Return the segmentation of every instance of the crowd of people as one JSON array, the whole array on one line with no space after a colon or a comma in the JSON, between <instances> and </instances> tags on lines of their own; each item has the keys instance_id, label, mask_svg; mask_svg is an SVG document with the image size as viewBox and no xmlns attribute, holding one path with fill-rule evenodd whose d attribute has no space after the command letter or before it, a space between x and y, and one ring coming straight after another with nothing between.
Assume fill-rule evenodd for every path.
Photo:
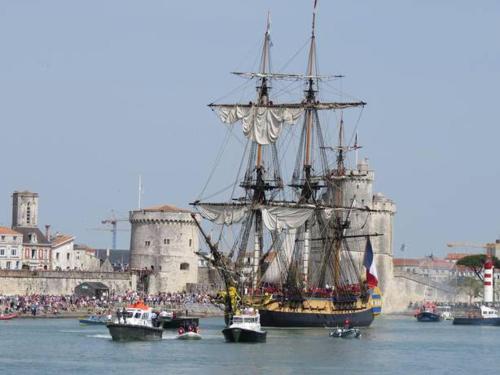
<instances>
[{"instance_id":1,"label":"crowd of people","mask_svg":"<svg viewBox=\"0 0 500 375\"><path fill-rule=\"evenodd\" d=\"M211 305L211 299L208 294L198 293L163 293L155 295L150 295L133 291L122 294L113 294L96 297L69 295L43 295L39 294L27 295L5 296L0 295L0 306L3 313L15 312L20 315L55 315L69 313L73 313L106 314L115 309L135 302L141 300L153 307L172 310L189 310L192 305Z\"/></svg>"}]
</instances>

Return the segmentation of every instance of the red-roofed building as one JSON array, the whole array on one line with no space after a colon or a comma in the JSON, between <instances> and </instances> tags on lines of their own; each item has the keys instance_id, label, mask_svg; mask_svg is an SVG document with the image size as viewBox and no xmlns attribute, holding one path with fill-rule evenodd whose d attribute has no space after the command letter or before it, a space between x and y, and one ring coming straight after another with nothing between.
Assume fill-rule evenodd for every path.
<instances>
[{"instance_id":1,"label":"red-roofed building","mask_svg":"<svg viewBox=\"0 0 500 375\"><path fill-rule=\"evenodd\" d=\"M476 277L473 271L465 267L456 265L456 261L452 261L453 257L442 259L437 258L430 256L432 257L418 258L394 258L393 261L394 270L399 272L416 274L427 277L434 281L443 282L447 282L455 280L458 278L469 277ZM496 278L500 278L500 273L497 273Z\"/></svg>"}]
</instances>

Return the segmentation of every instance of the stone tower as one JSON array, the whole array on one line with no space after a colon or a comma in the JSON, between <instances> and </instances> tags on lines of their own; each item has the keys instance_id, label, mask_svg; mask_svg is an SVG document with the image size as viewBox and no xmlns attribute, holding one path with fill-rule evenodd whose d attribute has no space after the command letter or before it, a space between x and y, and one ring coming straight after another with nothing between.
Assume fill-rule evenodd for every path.
<instances>
[{"instance_id":1,"label":"stone tower","mask_svg":"<svg viewBox=\"0 0 500 375\"><path fill-rule=\"evenodd\" d=\"M379 279L379 285L381 290L387 295L390 291L390 287L392 283L393 275L393 222L396 211L396 206L393 201L387 198L382 193L376 193L373 197L372 210L376 211L371 214L371 232L383 234L382 236L374 237L372 240Z\"/></svg>"},{"instance_id":2,"label":"stone tower","mask_svg":"<svg viewBox=\"0 0 500 375\"><path fill-rule=\"evenodd\" d=\"M12 228L23 227L27 228L31 227L36 228L38 224L38 193L34 193L26 191L21 192L15 191L12 196L13 200L12 215Z\"/></svg>"},{"instance_id":3,"label":"stone tower","mask_svg":"<svg viewBox=\"0 0 500 375\"><path fill-rule=\"evenodd\" d=\"M177 208L173 206L163 205L129 212L129 218L131 225L130 265L132 270L148 270L150 274L148 286L148 293L185 291L187 283L197 283L198 277L198 256L194 253L199 250L198 231L190 211Z\"/></svg>"},{"instance_id":4,"label":"stone tower","mask_svg":"<svg viewBox=\"0 0 500 375\"><path fill-rule=\"evenodd\" d=\"M346 234L364 235L378 233L383 236L373 236L371 240L379 281L379 286L383 293L388 289L393 277L393 265L392 261L393 247L393 218L397 208L394 203L380 193L373 194L374 171L369 168L368 159L360 161L355 169L346 170L345 178L338 183L342 190L343 206L350 207L367 208L372 212L353 211L349 217L350 228ZM350 249L358 268L362 269L366 240L363 236L359 238L351 238L347 240Z\"/></svg>"}]
</instances>

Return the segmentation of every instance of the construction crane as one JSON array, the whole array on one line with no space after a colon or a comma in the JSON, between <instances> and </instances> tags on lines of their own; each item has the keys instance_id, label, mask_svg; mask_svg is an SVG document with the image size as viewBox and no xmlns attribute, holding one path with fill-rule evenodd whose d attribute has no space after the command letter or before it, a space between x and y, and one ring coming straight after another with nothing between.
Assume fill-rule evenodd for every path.
<instances>
[{"instance_id":1,"label":"construction crane","mask_svg":"<svg viewBox=\"0 0 500 375\"><path fill-rule=\"evenodd\" d=\"M447 243L447 247L454 248L454 247L465 248L481 248L486 249L486 254L492 256L497 256L498 253L499 255L500 249L500 240L495 241L497 242L491 243L479 244L475 243L465 242L459 242Z\"/></svg>"},{"instance_id":2,"label":"construction crane","mask_svg":"<svg viewBox=\"0 0 500 375\"><path fill-rule=\"evenodd\" d=\"M121 222L128 222L128 219L124 218L117 218L113 210L112 209L111 215L112 216L108 218L101 221L101 223L106 227L100 228L91 228L91 230L106 231L108 231L112 233L112 250L116 250L117 246L117 232L120 231L130 231L127 229L122 229L118 228L118 223Z\"/></svg>"}]
</instances>

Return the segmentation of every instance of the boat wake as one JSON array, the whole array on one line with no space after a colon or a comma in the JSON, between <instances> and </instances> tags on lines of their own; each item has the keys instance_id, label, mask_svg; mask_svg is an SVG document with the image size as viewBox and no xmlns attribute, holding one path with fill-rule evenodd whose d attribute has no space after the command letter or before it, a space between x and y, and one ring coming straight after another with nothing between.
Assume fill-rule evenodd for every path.
<instances>
[{"instance_id":1,"label":"boat wake","mask_svg":"<svg viewBox=\"0 0 500 375\"><path fill-rule=\"evenodd\" d=\"M95 334L93 335L88 335L85 337L93 338L108 339L108 340L112 339L111 335L107 334Z\"/></svg>"}]
</instances>

